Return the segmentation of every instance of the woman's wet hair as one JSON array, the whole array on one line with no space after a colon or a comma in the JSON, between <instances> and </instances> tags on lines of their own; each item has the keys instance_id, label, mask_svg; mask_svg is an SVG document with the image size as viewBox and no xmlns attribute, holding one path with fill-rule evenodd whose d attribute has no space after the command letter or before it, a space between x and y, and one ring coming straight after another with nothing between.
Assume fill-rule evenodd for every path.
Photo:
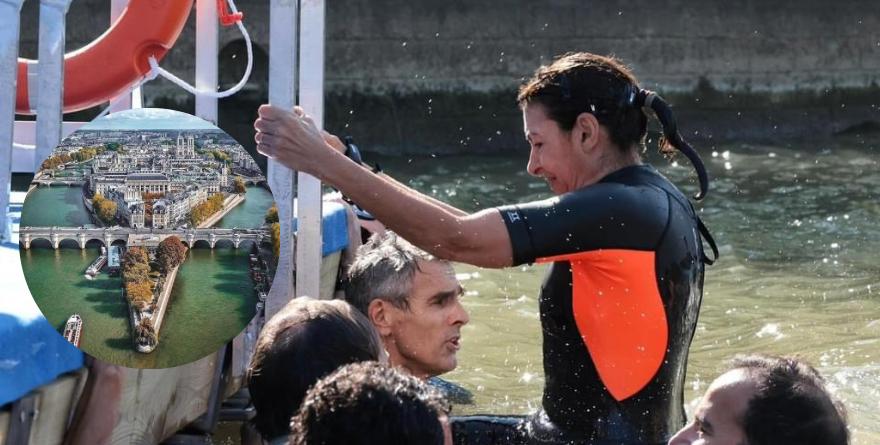
<instances>
[{"instance_id":1,"label":"woman's wet hair","mask_svg":"<svg viewBox=\"0 0 880 445\"><path fill-rule=\"evenodd\" d=\"M549 117L567 132L571 131L579 115L585 112L592 114L608 130L612 143L624 151L644 146L647 132L647 116L642 108L649 108L654 112L663 129L663 137L659 145L661 153L671 156L676 148L689 159L696 169L700 185L700 192L694 197L698 200L704 198L708 188L708 177L704 165L695 150L681 137L671 108L665 100L652 91L641 89L635 76L628 67L616 58L582 52L563 55L549 65L539 67L534 76L521 86L516 100L522 109L529 104L541 104Z\"/></svg>"},{"instance_id":2,"label":"woman's wet hair","mask_svg":"<svg viewBox=\"0 0 880 445\"><path fill-rule=\"evenodd\" d=\"M367 318L346 302L339 300L315 300L304 296L291 301L266 323L257 342L247 374L248 386L256 412L252 422L255 427L266 440L288 434L289 420L297 411L308 389L320 379L343 365L356 362L378 360L382 353L382 345L377 333Z\"/></svg>"}]
</instances>

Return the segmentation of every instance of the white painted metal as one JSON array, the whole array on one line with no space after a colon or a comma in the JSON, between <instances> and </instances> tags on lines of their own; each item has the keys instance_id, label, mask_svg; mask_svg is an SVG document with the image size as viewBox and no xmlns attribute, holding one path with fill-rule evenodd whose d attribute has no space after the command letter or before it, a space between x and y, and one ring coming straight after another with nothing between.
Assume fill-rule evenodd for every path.
<instances>
[{"instance_id":1,"label":"white painted metal","mask_svg":"<svg viewBox=\"0 0 880 445\"><path fill-rule=\"evenodd\" d=\"M270 103L276 106L289 109L294 105L296 79L295 62L297 34L297 0L271 0L269 19L270 23L269 98ZM268 178L278 209L280 228L280 249L277 268L265 308L266 319L270 318L294 296L293 271L293 254L295 247L295 241L292 230L294 198L294 176L293 171L270 159L268 165Z\"/></svg>"},{"instance_id":2,"label":"white painted metal","mask_svg":"<svg viewBox=\"0 0 880 445\"><path fill-rule=\"evenodd\" d=\"M133 89L131 93L131 108L138 109L143 107L142 87L138 86L138 87Z\"/></svg>"},{"instance_id":3,"label":"white painted metal","mask_svg":"<svg viewBox=\"0 0 880 445\"><path fill-rule=\"evenodd\" d=\"M24 0L0 0L0 85L6 86L0 90L0 244L11 240L11 225L7 219L8 207L10 202L14 133L14 126L17 80L17 58L19 45L20 23L20 13Z\"/></svg>"},{"instance_id":4,"label":"white painted metal","mask_svg":"<svg viewBox=\"0 0 880 445\"><path fill-rule=\"evenodd\" d=\"M110 101L109 110L110 113L126 110L132 108L132 96L134 92L133 90L131 93L127 92L121 94ZM116 21L128 5L129 0L112 0L111 3L110 21L111 25L116 22ZM140 93L140 87L135 88L138 94Z\"/></svg>"},{"instance_id":5,"label":"white painted metal","mask_svg":"<svg viewBox=\"0 0 880 445\"><path fill-rule=\"evenodd\" d=\"M41 162L49 156L61 140L61 130L63 99L63 75L65 46L66 16L71 0L41 0L40 5L39 30L39 59L38 67L39 77L36 84L38 88L36 108L37 112L37 140L34 164L34 172L38 169Z\"/></svg>"},{"instance_id":6,"label":"white painted metal","mask_svg":"<svg viewBox=\"0 0 880 445\"><path fill-rule=\"evenodd\" d=\"M218 54L219 50L217 0L197 0L196 5L196 65L195 86L197 90L206 91L216 91L218 79ZM218 119L217 98L196 94L195 99L195 114L199 117L217 125Z\"/></svg>"},{"instance_id":7,"label":"white painted metal","mask_svg":"<svg viewBox=\"0 0 880 445\"><path fill-rule=\"evenodd\" d=\"M322 211L321 182L312 176L304 173L298 173L297 188L298 205L297 210L298 229L296 257L296 295L318 297L319 293L322 244ZM301 29L299 47L299 103L314 120L319 128L323 128L323 106L325 1L304 0L301 6Z\"/></svg>"},{"instance_id":8,"label":"white painted metal","mask_svg":"<svg viewBox=\"0 0 880 445\"><path fill-rule=\"evenodd\" d=\"M37 126L35 121L15 121L14 130L15 143L13 147L12 172L17 173L34 173L35 154L36 132ZM61 133L61 138L63 139L87 123L85 122L62 122Z\"/></svg>"}]
</instances>

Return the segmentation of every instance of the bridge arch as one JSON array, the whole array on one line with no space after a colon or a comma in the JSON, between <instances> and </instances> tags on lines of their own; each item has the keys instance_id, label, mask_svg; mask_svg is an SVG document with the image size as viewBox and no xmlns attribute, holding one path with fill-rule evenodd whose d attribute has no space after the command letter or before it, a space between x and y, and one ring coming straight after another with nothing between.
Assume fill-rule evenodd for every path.
<instances>
[{"instance_id":1,"label":"bridge arch","mask_svg":"<svg viewBox=\"0 0 880 445\"><path fill-rule=\"evenodd\" d=\"M47 248L52 249L53 247L51 240L47 237L41 237L35 237L31 239L29 244L29 248Z\"/></svg>"},{"instance_id":2,"label":"bridge arch","mask_svg":"<svg viewBox=\"0 0 880 445\"><path fill-rule=\"evenodd\" d=\"M93 247L106 247L102 238L91 237L86 239L85 246L86 248Z\"/></svg>"},{"instance_id":3,"label":"bridge arch","mask_svg":"<svg viewBox=\"0 0 880 445\"><path fill-rule=\"evenodd\" d=\"M76 238L68 237L63 237L59 239L58 248L80 248L79 242Z\"/></svg>"},{"instance_id":4,"label":"bridge arch","mask_svg":"<svg viewBox=\"0 0 880 445\"><path fill-rule=\"evenodd\" d=\"M253 239L242 239L240 242L238 249L252 249L253 247L258 245L258 244L257 240Z\"/></svg>"},{"instance_id":5,"label":"bridge arch","mask_svg":"<svg viewBox=\"0 0 880 445\"><path fill-rule=\"evenodd\" d=\"M210 243L207 239L198 239L194 240L193 245L191 248L206 248L210 249L211 247Z\"/></svg>"},{"instance_id":6,"label":"bridge arch","mask_svg":"<svg viewBox=\"0 0 880 445\"><path fill-rule=\"evenodd\" d=\"M214 248L235 248L234 242L229 238L219 238L216 242Z\"/></svg>"}]
</instances>

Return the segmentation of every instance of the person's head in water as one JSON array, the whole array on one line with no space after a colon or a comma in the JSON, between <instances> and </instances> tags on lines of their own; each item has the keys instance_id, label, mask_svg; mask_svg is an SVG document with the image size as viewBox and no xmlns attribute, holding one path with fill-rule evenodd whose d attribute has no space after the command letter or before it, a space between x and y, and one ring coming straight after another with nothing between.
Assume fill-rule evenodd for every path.
<instances>
[{"instance_id":1,"label":"person's head in water","mask_svg":"<svg viewBox=\"0 0 880 445\"><path fill-rule=\"evenodd\" d=\"M380 340L370 322L359 312L346 302L339 300L326 301L302 297L293 300L267 322L260 334L247 374L248 387L256 413L252 423L266 440L287 435L291 416L296 413L309 387L342 365L354 362L385 360Z\"/></svg>"},{"instance_id":2,"label":"person's head in water","mask_svg":"<svg viewBox=\"0 0 880 445\"><path fill-rule=\"evenodd\" d=\"M374 362L365 362L345 366L318 382L308 393L299 412L291 421L291 445L358 444L411 444L432 445L451 444L451 434L447 426L449 406L438 392L422 381L412 376Z\"/></svg>"},{"instance_id":3,"label":"person's head in water","mask_svg":"<svg viewBox=\"0 0 880 445\"><path fill-rule=\"evenodd\" d=\"M683 428L669 441L669 445L847 445L848 439L845 410L827 391L824 380L813 367L797 359L754 355L734 358L731 369L716 379L710 386L694 413L694 420Z\"/></svg>"},{"instance_id":4,"label":"person's head in water","mask_svg":"<svg viewBox=\"0 0 880 445\"><path fill-rule=\"evenodd\" d=\"M671 153L673 147L679 149L694 163L700 177L702 195L709 184L703 166L696 154L678 133L669 105L654 93L640 88L634 74L620 61L615 58L580 52L567 54L556 59L549 66L541 66L529 80L520 87L517 101L523 111L524 131L531 148L528 167L529 174L544 178L556 194L565 193L593 184L612 172L624 167L640 163L639 151L644 146L647 129L647 116L642 107L652 109L663 127L664 140L660 145L662 153Z\"/></svg>"},{"instance_id":5,"label":"person's head in water","mask_svg":"<svg viewBox=\"0 0 880 445\"><path fill-rule=\"evenodd\" d=\"M460 301L463 291L450 263L436 258L412 245L392 232L387 231L372 236L365 245L360 247L347 273L346 299L354 306L367 315L380 334L392 365L404 368L419 378L435 376L452 370L456 367L461 327L470 320Z\"/></svg>"}]
</instances>

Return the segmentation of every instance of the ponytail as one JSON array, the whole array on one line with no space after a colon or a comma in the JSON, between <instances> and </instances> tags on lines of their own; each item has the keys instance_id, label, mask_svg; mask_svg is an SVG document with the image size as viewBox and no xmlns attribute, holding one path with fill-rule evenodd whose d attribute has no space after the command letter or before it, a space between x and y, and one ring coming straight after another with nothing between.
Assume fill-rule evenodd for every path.
<instances>
[{"instance_id":1,"label":"ponytail","mask_svg":"<svg viewBox=\"0 0 880 445\"><path fill-rule=\"evenodd\" d=\"M661 142L661 147L668 144L674 147L685 155L690 161L694 167L698 176L700 191L694 196L694 200L702 200L706 195L709 185L709 179L704 165L699 155L682 137L678 131L676 122L671 108L667 102L653 91L642 89L632 90L625 96L630 104L638 108L647 108L653 111L662 127L663 135Z\"/></svg>"}]
</instances>

